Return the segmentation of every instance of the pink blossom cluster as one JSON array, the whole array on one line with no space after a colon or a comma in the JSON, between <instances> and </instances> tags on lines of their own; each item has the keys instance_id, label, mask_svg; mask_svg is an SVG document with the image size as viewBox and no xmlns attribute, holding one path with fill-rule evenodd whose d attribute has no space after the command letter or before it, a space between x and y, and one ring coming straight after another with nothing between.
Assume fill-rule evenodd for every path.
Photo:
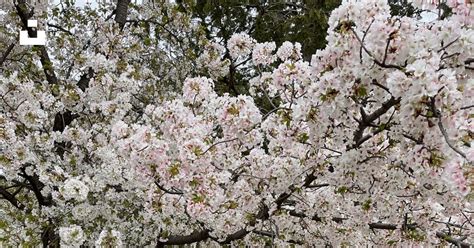
<instances>
[{"instance_id":1,"label":"pink blossom cluster","mask_svg":"<svg viewBox=\"0 0 474 248\"><path fill-rule=\"evenodd\" d=\"M243 33L239 33L231 36L229 40L227 42L227 47L229 50L230 56L234 59L236 59L242 56L246 56L252 53L253 46L254 46L256 41L251 37L247 34Z\"/></svg>"},{"instance_id":2,"label":"pink blossom cluster","mask_svg":"<svg viewBox=\"0 0 474 248\"><path fill-rule=\"evenodd\" d=\"M455 191L464 196L466 196L471 190L464 175L464 172L462 168L462 163L463 163L461 159L452 159L452 160L448 162L445 166L444 172L445 174L445 178L450 186L454 188Z\"/></svg>"}]
</instances>

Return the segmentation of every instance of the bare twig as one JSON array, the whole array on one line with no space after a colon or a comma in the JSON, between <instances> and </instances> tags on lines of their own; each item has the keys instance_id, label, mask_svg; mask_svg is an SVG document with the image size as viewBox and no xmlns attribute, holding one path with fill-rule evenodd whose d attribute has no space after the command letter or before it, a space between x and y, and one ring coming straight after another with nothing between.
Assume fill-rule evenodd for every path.
<instances>
[{"instance_id":1,"label":"bare twig","mask_svg":"<svg viewBox=\"0 0 474 248\"><path fill-rule=\"evenodd\" d=\"M459 40L460 37L457 37L457 38L447 44L442 47L437 51L438 53L444 50Z\"/></svg>"},{"instance_id":2,"label":"bare twig","mask_svg":"<svg viewBox=\"0 0 474 248\"><path fill-rule=\"evenodd\" d=\"M217 142L213 144L203 152L200 154L198 155L203 155L209 151L211 149L216 146L220 144L231 142L239 139L237 138L232 138L234 139L225 140Z\"/></svg>"},{"instance_id":3,"label":"bare twig","mask_svg":"<svg viewBox=\"0 0 474 248\"><path fill-rule=\"evenodd\" d=\"M68 30L58 25L50 23L47 23L48 26L51 27L55 28L68 34L73 36L74 34Z\"/></svg>"},{"instance_id":4,"label":"bare twig","mask_svg":"<svg viewBox=\"0 0 474 248\"><path fill-rule=\"evenodd\" d=\"M438 122L437 124L445 140L445 141L451 149L467 160L467 156L460 150L456 147L454 146L450 140L446 130L442 122L442 118L441 113L436 107L435 101L435 97L431 97L431 101L430 106L432 113L433 111L434 118L435 116L438 120Z\"/></svg>"},{"instance_id":5,"label":"bare twig","mask_svg":"<svg viewBox=\"0 0 474 248\"><path fill-rule=\"evenodd\" d=\"M473 108L474 106L474 105L467 105L469 106L464 106L459 109L463 110L468 109L470 108Z\"/></svg>"},{"instance_id":6,"label":"bare twig","mask_svg":"<svg viewBox=\"0 0 474 248\"><path fill-rule=\"evenodd\" d=\"M375 20L376 19L372 19L371 23L368 26L362 38L361 43L363 43L364 42L367 35L371 27ZM360 59L360 63L364 62L363 61L362 54L363 49L361 45L359 53Z\"/></svg>"},{"instance_id":7,"label":"bare twig","mask_svg":"<svg viewBox=\"0 0 474 248\"><path fill-rule=\"evenodd\" d=\"M165 188L156 181L155 180L155 184L158 188L166 193L171 194L180 195L184 194L183 191L182 191L178 189L172 189L170 190Z\"/></svg>"},{"instance_id":8,"label":"bare twig","mask_svg":"<svg viewBox=\"0 0 474 248\"><path fill-rule=\"evenodd\" d=\"M361 46L362 49L373 59L374 63L381 67L386 68L397 69L403 71L404 67L402 66L391 64L386 64L384 60L384 62L380 62L366 47L361 39L357 34L354 29L351 28L350 30L351 30L356 38L359 42Z\"/></svg>"}]
</instances>

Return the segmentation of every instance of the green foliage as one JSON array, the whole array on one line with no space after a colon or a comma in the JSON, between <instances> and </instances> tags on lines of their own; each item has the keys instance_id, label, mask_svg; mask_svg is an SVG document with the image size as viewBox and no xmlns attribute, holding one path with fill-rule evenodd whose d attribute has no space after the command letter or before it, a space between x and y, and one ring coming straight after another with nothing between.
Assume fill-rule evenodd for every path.
<instances>
[{"instance_id":1,"label":"green foliage","mask_svg":"<svg viewBox=\"0 0 474 248\"><path fill-rule=\"evenodd\" d=\"M435 151L434 151L430 153L430 165L434 167L440 167L442 166L445 159L441 154Z\"/></svg>"},{"instance_id":2,"label":"green foliage","mask_svg":"<svg viewBox=\"0 0 474 248\"><path fill-rule=\"evenodd\" d=\"M341 21L337 27L335 27L335 31L339 33L344 34L350 31L350 29L354 27L355 25L356 24L352 21L348 20L349 21Z\"/></svg>"},{"instance_id":3,"label":"green foliage","mask_svg":"<svg viewBox=\"0 0 474 248\"><path fill-rule=\"evenodd\" d=\"M289 128L291 124L292 119L291 114L291 112L285 110L281 110L276 113L280 116L281 120L281 123L286 125Z\"/></svg>"},{"instance_id":4,"label":"green foliage","mask_svg":"<svg viewBox=\"0 0 474 248\"><path fill-rule=\"evenodd\" d=\"M193 194L192 199L193 202L196 203L203 203L205 201L205 197L203 195L199 194Z\"/></svg>"},{"instance_id":5,"label":"green foliage","mask_svg":"<svg viewBox=\"0 0 474 248\"><path fill-rule=\"evenodd\" d=\"M389 240L388 242L387 240L387 245L393 246L397 244L399 242L396 240Z\"/></svg>"},{"instance_id":6,"label":"green foliage","mask_svg":"<svg viewBox=\"0 0 474 248\"><path fill-rule=\"evenodd\" d=\"M258 14L255 21L255 30L252 35L258 42L271 41L275 41L278 47L285 41L298 42L302 43L302 52L305 60L310 60L310 56L315 53L317 49L325 48L326 42L325 38L327 34L328 25L327 23L330 12L340 4L340 0L332 0L320 1L296 1L291 3L282 1L275 3L266 2L257 8Z\"/></svg>"},{"instance_id":7,"label":"green foliage","mask_svg":"<svg viewBox=\"0 0 474 248\"><path fill-rule=\"evenodd\" d=\"M247 1L233 0L178 0L178 10L187 13L200 23L207 39L215 41L225 46L227 41L233 34L243 32L248 34L259 42L275 42L278 48L284 41L301 42L303 58L307 61L311 60L311 55L315 53L317 49L325 48L328 25L327 21L332 10L340 5L341 0L290 1L251 0ZM247 81L252 75L242 73L237 69L235 64L229 64L230 74L216 83L216 90L219 94L228 93L235 95L248 93ZM269 105L262 100L262 106ZM230 59L228 51L225 58Z\"/></svg>"},{"instance_id":8,"label":"green foliage","mask_svg":"<svg viewBox=\"0 0 474 248\"><path fill-rule=\"evenodd\" d=\"M410 229L412 230L408 230L406 234L409 239L420 242L424 241L426 237L426 235L421 231L417 229Z\"/></svg>"},{"instance_id":9,"label":"green foliage","mask_svg":"<svg viewBox=\"0 0 474 248\"><path fill-rule=\"evenodd\" d=\"M394 16L405 16L412 17L419 16L420 12L420 10L419 10L406 0L389 0L389 2L391 9L391 15Z\"/></svg>"},{"instance_id":10,"label":"green foliage","mask_svg":"<svg viewBox=\"0 0 474 248\"><path fill-rule=\"evenodd\" d=\"M365 211L369 211L371 207L372 201L370 198L366 200L362 205L362 209Z\"/></svg>"},{"instance_id":11,"label":"green foliage","mask_svg":"<svg viewBox=\"0 0 474 248\"><path fill-rule=\"evenodd\" d=\"M175 163L168 169L170 174L172 175L170 176L175 176L179 174L180 163L178 162Z\"/></svg>"},{"instance_id":12,"label":"green foliage","mask_svg":"<svg viewBox=\"0 0 474 248\"><path fill-rule=\"evenodd\" d=\"M309 137L307 133L302 133L300 134L299 134L297 138L298 140L298 142L302 143L306 143L304 142L308 141Z\"/></svg>"},{"instance_id":13,"label":"green foliage","mask_svg":"<svg viewBox=\"0 0 474 248\"><path fill-rule=\"evenodd\" d=\"M349 190L349 188L345 186L340 186L342 187L337 188L336 193L339 194L344 194L348 192Z\"/></svg>"},{"instance_id":14,"label":"green foliage","mask_svg":"<svg viewBox=\"0 0 474 248\"><path fill-rule=\"evenodd\" d=\"M5 165L7 165L12 161L4 155L0 155L0 164Z\"/></svg>"}]
</instances>

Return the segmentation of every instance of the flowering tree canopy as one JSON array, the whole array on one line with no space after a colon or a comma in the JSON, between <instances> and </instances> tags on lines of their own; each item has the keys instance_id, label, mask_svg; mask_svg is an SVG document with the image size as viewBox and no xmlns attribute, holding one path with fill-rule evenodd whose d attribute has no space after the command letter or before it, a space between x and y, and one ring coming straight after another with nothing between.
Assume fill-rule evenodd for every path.
<instances>
[{"instance_id":1,"label":"flowering tree canopy","mask_svg":"<svg viewBox=\"0 0 474 248\"><path fill-rule=\"evenodd\" d=\"M379 0L343 1L330 15L326 49L316 51L310 62L303 60L300 43L285 42L278 47L272 42L259 43L247 34L238 32L230 37L225 47L204 38L186 15L175 11L171 4L160 6L160 11L132 8L121 17L119 6L114 10L115 20L111 20L111 6L103 6L97 10L78 10L71 6L53 10L48 20L60 33L51 36L48 47L30 47L20 62L1 60L0 91L0 245L11 246L134 246L159 247L199 242L214 246L227 244L258 246L273 244L279 247L309 245L338 247L436 245L471 246L474 242L473 210L474 144L474 79L474 21L468 5L448 0L452 14L431 22L424 22L412 17L391 16L388 2ZM214 81L229 74L228 63L242 66L254 77L249 80L250 95L216 94ZM33 15L23 0L12 5L11 15L2 17L16 24L5 28L12 33ZM160 82L179 82L179 94L164 94ZM273 108L269 111L262 111L255 99L265 99ZM202 50L198 54L190 44L199 44Z\"/></svg>"}]
</instances>

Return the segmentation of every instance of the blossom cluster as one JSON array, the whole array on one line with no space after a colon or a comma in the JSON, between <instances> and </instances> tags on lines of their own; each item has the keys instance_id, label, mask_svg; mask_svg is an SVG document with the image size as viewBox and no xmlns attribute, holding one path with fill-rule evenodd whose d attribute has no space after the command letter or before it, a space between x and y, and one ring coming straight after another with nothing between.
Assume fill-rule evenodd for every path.
<instances>
[{"instance_id":1,"label":"blossom cluster","mask_svg":"<svg viewBox=\"0 0 474 248\"><path fill-rule=\"evenodd\" d=\"M227 47L229 50L230 56L234 59L236 59L242 56L250 55L248 54L252 53L252 50L255 43L255 40L247 34L243 33L238 33L240 34L235 34L229 39L227 43Z\"/></svg>"}]
</instances>

